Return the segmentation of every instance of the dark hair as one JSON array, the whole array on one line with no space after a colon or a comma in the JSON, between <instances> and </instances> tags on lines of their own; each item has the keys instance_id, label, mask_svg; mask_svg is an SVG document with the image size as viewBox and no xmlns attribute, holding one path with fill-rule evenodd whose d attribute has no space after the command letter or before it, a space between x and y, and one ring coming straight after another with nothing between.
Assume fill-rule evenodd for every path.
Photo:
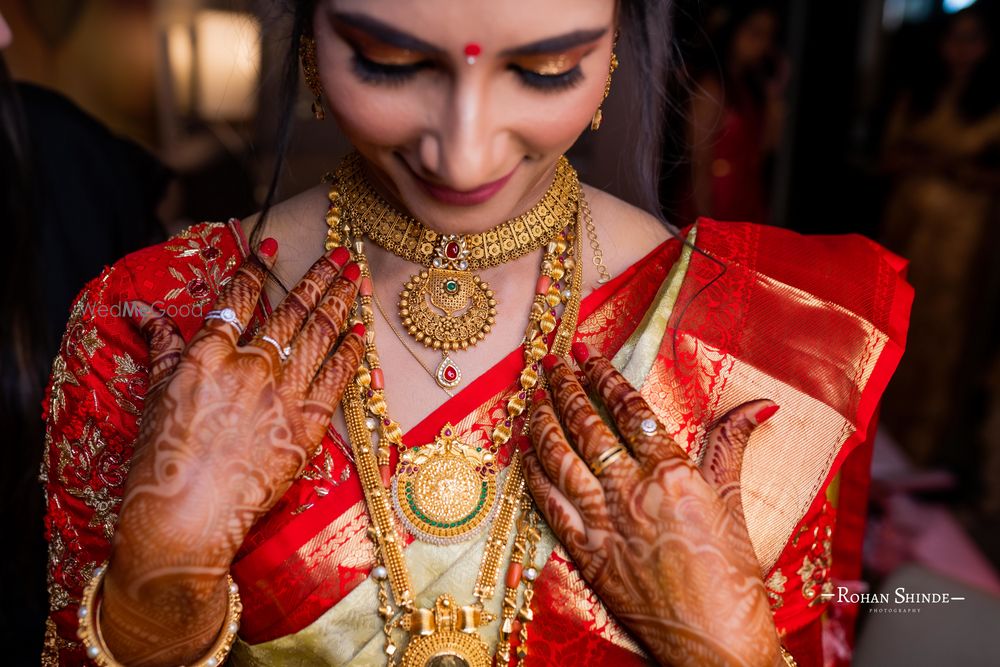
<instances>
[{"instance_id":1,"label":"dark hair","mask_svg":"<svg viewBox=\"0 0 1000 667\"><path fill-rule=\"evenodd\" d=\"M32 213L35 203L28 134L18 95L4 61L0 55L0 175L0 219L4 226L6 249L0 286L0 385L0 430L3 434L4 467L0 480L2 490L0 516L17 537L15 547L4 552L4 570L20 572L7 586L8 609L19 609L17 617L5 613L0 617L8 633L19 632L44 616L43 597L39 597L39 590L44 591L44 560L37 560L44 552L41 530L42 499L37 477L42 450L43 428L40 411L44 382L49 370L49 336L39 303L41 273L37 264L37 221ZM20 636L17 641L32 642L37 638Z\"/></svg>"},{"instance_id":2,"label":"dark hair","mask_svg":"<svg viewBox=\"0 0 1000 667\"><path fill-rule=\"evenodd\" d=\"M909 114L912 120L924 118L933 111L939 100L942 90L948 85L951 74L940 53L940 45L958 21L968 18L976 20L986 37L989 47L986 56L976 65L959 96L957 102L958 112L965 121L970 123L980 120L1000 105L1000 87L996 86L1000 74L1000 62L994 40L995 36L989 16L975 7L970 7L947 17L937 28L936 48L929 51L930 62L915 72L911 87Z\"/></svg>"},{"instance_id":3,"label":"dark hair","mask_svg":"<svg viewBox=\"0 0 1000 667\"><path fill-rule=\"evenodd\" d=\"M39 273L35 248L37 229L31 213L33 201L29 143L24 117L17 94L4 60L0 56L0 173L4 174L0 187L0 219L4 223L8 252L3 265L0 329L0 376L2 400L2 426L6 441L19 448L31 431L32 436L41 428L38 408L41 398L43 378L47 375L48 361L45 356L46 344L38 296ZM8 457L7 469L24 470L11 462ZM30 443L34 450L39 450L39 442ZM20 458L23 453L8 452Z\"/></svg>"},{"instance_id":4,"label":"dark hair","mask_svg":"<svg viewBox=\"0 0 1000 667\"><path fill-rule=\"evenodd\" d=\"M671 0L618 0L620 38L618 48L624 66L635 68L633 80L641 83L631 91L636 100L629 108L634 110L635 118L628 130L629 145L625 147L625 154L634 157L625 161L622 176L636 185L637 205L663 220L659 197L659 184L668 70L672 46L670 31ZM280 97L275 163L258 222L251 235L251 247L255 248L263 236L267 217L278 196L278 186L291 138L293 112L299 93L300 82L298 52L301 38L311 32L311 23L317 0L302 0L294 3L286 0L284 5L292 17L290 40L280 72Z\"/></svg>"}]
</instances>

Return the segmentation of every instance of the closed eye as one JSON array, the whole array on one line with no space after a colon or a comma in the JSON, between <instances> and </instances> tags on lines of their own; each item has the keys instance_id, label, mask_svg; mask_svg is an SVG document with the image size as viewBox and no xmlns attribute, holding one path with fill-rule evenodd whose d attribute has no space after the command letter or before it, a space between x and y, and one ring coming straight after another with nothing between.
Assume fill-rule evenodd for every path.
<instances>
[{"instance_id":1,"label":"closed eye","mask_svg":"<svg viewBox=\"0 0 1000 667\"><path fill-rule=\"evenodd\" d=\"M553 74L544 74L512 63L509 68L516 73L525 85L535 89L547 91L557 91L567 89L578 85L584 78L579 64L564 72Z\"/></svg>"}]
</instances>

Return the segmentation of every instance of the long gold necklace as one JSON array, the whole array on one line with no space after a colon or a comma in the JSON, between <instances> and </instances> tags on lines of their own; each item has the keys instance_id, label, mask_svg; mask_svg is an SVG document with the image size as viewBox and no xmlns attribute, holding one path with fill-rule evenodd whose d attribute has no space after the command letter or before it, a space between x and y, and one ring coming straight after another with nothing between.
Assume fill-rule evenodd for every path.
<instances>
[{"instance_id":1,"label":"long gold necklace","mask_svg":"<svg viewBox=\"0 0 1000 667\"><path fill-rule=\"evenodd\" d=\"M408 279L401 290L398 302L398 312L405 331L419 343L441 352L442 358L436 369L435 380L443 389L453 389L461 383L462 372L449 353L472 347L487 336L496 322L497 304L493 290L475 271L512 261L547 244L572 221L575 208L568 205L574 202L578 184L575 172L564 157L559 160L552 183L538 204L524 214L481 233L466 235L442 235L398 211L385 202L366 177L360 156L352 153L340 166L337 173L339 206L357 212L355 225L359 232L387 251L426 268ZM339 215L335 226L339 228Z\"/></svg>"},{"instance_id":2,"label":"long gold necklace","mask_svg":"<svg viewBox=\"0 0 1000 667\"><path fill-rule=\"evenodd\" d=\"M379 582L379 612L383 619L387 659L391 663L397 648L391 632L400 627L412 636L400 663L407 667L431 665L444 656L459 658L472 667L490 665L489 650L476 629L494 620L483 605L494 596L502 558L517 508L521 510L511 559L507 571L497 657L508 662L511 636L520 635L519 657L523 657L535 575L534 554L539 535L537 516L524 489L519 455L514 453L496 504L488 514L494 516L476 583L474 604L459 607L449 593L439 596L432 608L416 608L409 573L392 518L393 505L405 515L401 501L422 514L416 518L432 529L429 536L440 542L458 533L471 532L467 524L485 522L483 482L472 475L472 470L496 469L496 452L510 437L513 420L525 411L532 391L539 381L538 362L549 350L546 340L556 328L556 305L565 305L550 351L563 356L568 350L579 314L582 268L579 261L583 228L578 202L582 193L578 186L570 203L577 212L575 229L567 228L547 246L524 340L525 366L519 378L520 390L507 401L507 416L494 425L489 452L470 453L451 425L445 425L433 444L406 451L398 424L387 415L384 393L384 378L375 345L371 279L362 240L354 237L351 221L342 219L337 203L338 182L331 190L331 211L336 217L336 236L352 250L364 273L357 311L367 326L365 360L343 398L344 413L372 524L371 534L380 564L374 573ZM400 469L392 480L388 469L390 445L401 448ZM400 612L395 612L389 600L389 588ZM524 593L519 607L518 592L523 583ZM409 529L413 516L403 519ZM474 495L478 480L480 496ZM474 512L466 512L471 502Z\"/></svg>"}]
</instances>

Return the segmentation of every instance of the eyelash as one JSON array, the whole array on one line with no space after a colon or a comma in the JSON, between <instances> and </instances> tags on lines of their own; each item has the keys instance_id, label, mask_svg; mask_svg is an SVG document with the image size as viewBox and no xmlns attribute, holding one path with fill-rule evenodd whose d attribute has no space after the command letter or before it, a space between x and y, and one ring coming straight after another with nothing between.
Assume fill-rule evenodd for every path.
<instances>
[{"instance_id":1,"label":"eyelash","mask_svg":"<svg viewBox=\"0 0 1000 667\"><path fill-rule=\"evenodd\" d=\"M418 72L431 66L429 61L415 63L411 65L385 65L366 58L359 52L355 51L352 63L355 73L363 82L378 85L402 85ZM523 84L530 88L550 92L554 92L571 88L579 84L583 78L581 67L577 65L563 73L552 75L539 74L515 65L510 65L510 70L517 74Z\"/></svg>"}]
</instances>

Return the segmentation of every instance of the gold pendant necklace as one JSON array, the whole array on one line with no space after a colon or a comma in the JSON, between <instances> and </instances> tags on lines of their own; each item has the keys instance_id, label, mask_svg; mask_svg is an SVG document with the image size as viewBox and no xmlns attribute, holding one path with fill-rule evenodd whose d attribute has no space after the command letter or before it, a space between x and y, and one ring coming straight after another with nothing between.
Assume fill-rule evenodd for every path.
<instances>
[{"instance_id":1,"label":"gold pendant necklace","mask_svg":"<svg viewBox=\"0 0 1000 667\"><path fill-rule=\"evenodd\" d=\"M379 613L383 621L387 664L393 664L398 649L392 633L400 628L411 637L399 663L407 667L439 667L446 664L486 667L494 663L478 629L495 619L484 607L496 591L504 553L519 509L514 541L506 573L496 659L505 665L510 660L511 638L519 636L518 658L524 658L535 576L535 550L539 537L538 516L525 489L519 454L515 453L497 485L497 452L510 438L514 420L527 410L530 395L539 382L538 361L547 353L566 355L578 320L583 273L579 262L583 229L578 202L583 195L578 186L568 203L577 224L562 230L562 237L548 242L523 344L525 365L519 378L520 389L506 401L506 416L494 424L489 448L475 448L462 442L453 426L446 424L434 442L408 451L403 444L400 426L389 417L384 395L384 379L374 337L373 285L362 242L347 220L342 227L337 185L331 189L328 244L346 244L362 267L363 277L357 313L367 326L364 362L344 394L343 409L372 527L369 532L375 546L378 565L372 575L378 581ZM462 538L462 534L490 524L471 605L458 606L451 594L439 595L431 609L417 606L410 576L392 517L394 505L410 532L437 542ZM393 445L401 449L400 462L395 477L389 474L389 454ZM557 330L556 307L563 304L562 321Z\"/></svg>"},{"instance_id":2,"label":"gold pendant necklace","mask_svg":"<svg viewBox=\"0 0 1000 667\"><path fill-rule=\"evenodd\" d=\"M431 268L411 277L402 290L398 305L399 316L408 334L427 347L442 351L443 358L436 370L435 379L442 388L451 389L461 383L461 371L448 354L450 350L466 349L484 339L495 322L497 302L489 285L478 276L468 271L468 250L462 237L446 235L440 237Z\"/></svg>"},{"instance_id":3,"label":"gold pendant necklace","mask_svg":"<svg viewBox=\"0 0 1000 667\"><path fill-rule=\"evenodd\" d=\"M461 236L440 234L394 209L377 192L366 177L360 156L355 153L345 159L336 173L338 213L327 220L339 232L341 210L351 216L356 229L384 249L406 260L428 267L409 278L400 293L398 312L406 332L418 342L443 354L435 373L435 380L443 389L453 389L461 383L462 373L449 352L468 349L484 339L495 323L497 301L489 285L473 272L512 261L549 243L574 218L578 180L575 172L564 157L558 161L553 182L537 205L525 213L485 232Z\"/></svg>"},{"instance_id":4,"label":"gold pendant necklace","mask_svg":"<svg viewBox=\"0 0 1000 667\"><path fill-rule=\"evenodd\" d=\"M437 544L450 544L466 540L478 531L494 515L497 504L497 463L491 451L468 446L461 442L454 427L448 422L433 443L403 451L392 482L393 503L398 515L412 535L424 541Z\"/></svg>"}]
</instances>

